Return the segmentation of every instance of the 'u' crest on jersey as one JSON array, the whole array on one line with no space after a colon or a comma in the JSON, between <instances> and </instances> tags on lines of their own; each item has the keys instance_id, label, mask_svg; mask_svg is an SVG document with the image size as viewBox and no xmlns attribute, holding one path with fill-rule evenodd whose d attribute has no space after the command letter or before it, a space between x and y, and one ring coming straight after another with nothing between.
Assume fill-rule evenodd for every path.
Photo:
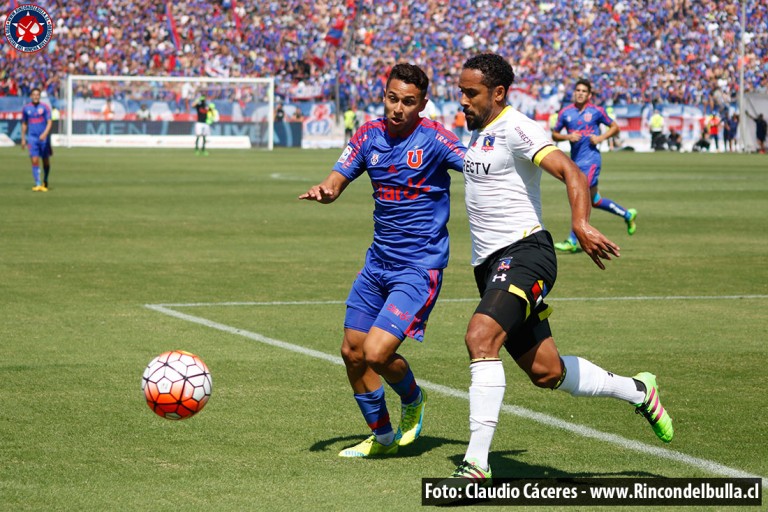
<instances>
[{"instance_id":1,"label":"'u' crest on jersey","mask_svg":"<svg viewBox=\"0 0 768 512\"><path fill-rule=\"evenodd\" d=\"M406 153L408 158L407 161L409 167L414 169L418 169L421 165L423 160L423 149L418 149L416 150L410 150Z\"/></svg>"}]
</instances>

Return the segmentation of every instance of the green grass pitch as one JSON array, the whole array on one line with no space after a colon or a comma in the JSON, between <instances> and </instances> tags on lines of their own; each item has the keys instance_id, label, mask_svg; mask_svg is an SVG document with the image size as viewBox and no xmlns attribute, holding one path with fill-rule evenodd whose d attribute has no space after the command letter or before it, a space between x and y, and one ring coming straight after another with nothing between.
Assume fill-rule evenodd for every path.
<instances>
[{"instance_id":1,"label":"green grass pitch","mask_svg":"<svg viewBox=\"0 0 768 512\"><path fill-rule=\"evenodd\" d=\"M407 341L403 350L418 378L432 385L423 438L393 459L344 460L336 452L367 434L338 358L346 293L360 266L372 232L370 186L366 178L351 185L335 205L300 202L296 197L328 174L340 150L216 151L205 159L188 150L56 149L49 193L33 193L29 159L19 148L3 148L0 157L0 510L327 510L406 511L420 508L420 478L447 476L462 458L468 437L468 363L462 335L475 305L462 179L454 175L451 262L423 344ZM553 331L561 353L581 355L621 375L650 370L659 376L662 399L675 420L676 439L664 446L629 405L606 399L590 400L534 388L508 358L505 363L508 386L490 461L497 477L718 477L728 470L768 478L767 357L768 293L768 159L761 155L606 154L600 183L602 195L639 211L637 235L628 237L622 220L603 211L592 211L592 222L622 247L621 257L601 272L584 254L559 255L559 280L551 294ZM172 348L200 354L213 373L213 395L205 410L192 419L174 423L155 416L144 403L139 380L150 358ZM556 240L565 238L569 224L566 193L559 181L543 176L545 222ZM165 303L175 317L145 306ZM392 417L399 418L399 405L390 399ZM526 416L525 410L542 414L540 422Z\"/></svg>"}]
</instances>

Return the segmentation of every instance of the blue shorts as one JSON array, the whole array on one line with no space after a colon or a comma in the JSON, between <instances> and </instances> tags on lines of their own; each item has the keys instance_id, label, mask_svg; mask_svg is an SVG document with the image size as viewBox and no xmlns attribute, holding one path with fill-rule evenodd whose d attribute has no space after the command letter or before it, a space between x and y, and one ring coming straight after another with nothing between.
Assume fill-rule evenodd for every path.
<instances>
[{"instance_id":1,"label":"blue shorts","mask_svg":"<svg viewBox=\"0 0 768 512\"><path fill-rule=\"evenodd\" d=\"M343 327L367 333L371 327L377 327L392 334L402 341L407 337L422 341L429 315L435 304L442 284L442 269L423 269L403 266L381 261L369 253L366 258L366 263L354 282L346 302L347 308Z\"/></svg>"},{"instance_id":2,"label":"blue shorts","mask_svg":"<svg viewBox=\"0 0 768 512\"><path fill-rule=\"evenodd\" d=\"M50 141L50 137L48 137L44 140L40 140L38 136L27 136L27 143L30 157L35 157L48 158L53 154Z\"/></svg>"},{"instance_id":3,"label":"blue shorts","mask_svg":"<svg viewBox=\"0 0 768 512\"><path fill-rule=\"evenodd\" d=\"M594 187L598 185L598 181L601 169L601 161L589 160L584 162L576 162L581 171L586 175L589 183L590 188Z\"/></svg>"}]
</instances>

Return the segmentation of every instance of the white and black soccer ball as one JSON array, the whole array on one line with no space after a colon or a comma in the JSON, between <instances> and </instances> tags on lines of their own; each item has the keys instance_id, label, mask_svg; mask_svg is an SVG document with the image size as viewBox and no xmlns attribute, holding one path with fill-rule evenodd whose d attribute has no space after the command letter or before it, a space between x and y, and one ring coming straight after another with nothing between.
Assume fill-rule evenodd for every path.
<instances>
[{"instance_id":1,"label":"white and black soccer ball","mask_svg":"<svg viewBox=\"0 0 768 512\"><path fill-rule=\"evenodd\" d=\"M175 420L186 419L200 412L209 400L212 390L212 377L206 364L196 355L185 351L175 350L162 353L150 361L145 370L142 379L142 389L147 403L151 410L163 418Z\"/></svg>"}]
</instances>

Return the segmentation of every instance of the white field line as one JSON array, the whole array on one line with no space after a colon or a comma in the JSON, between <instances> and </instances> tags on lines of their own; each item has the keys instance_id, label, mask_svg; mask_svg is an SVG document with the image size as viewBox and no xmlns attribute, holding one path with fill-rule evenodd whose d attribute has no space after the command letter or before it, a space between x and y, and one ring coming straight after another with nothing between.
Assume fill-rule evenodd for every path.
<instances>
[{"instance_id":1,"label":"white field line","mask_svg":"<svg viewBox=\"0 0 768 512\"><path fill-rule=\"evenodd\" d=\"M547 298L547 302L577 302L592 301L596 302L615 301L655 301L678 300L735 300L768 299L768 295L753 294L751 295L692 296L642 296L610 297L581 297ZM333 305L344 304L343 300L328 300L326 301L265 301L225 302L207 303L203 302L197 303L169 303L157 304L153 306L178 307L204 307L227 306L276 306L299 305ZM470 298L438 299L438 303L449 302L479 302L479 298Z\"/></svg>"},{"instance_id":2,"label":"white field line","mask_svg":"<svg viewBox=\"0 0 768 512\"><path fill-rule=\"evenodd\" d=\"M270 176L271 179L286 181L312 182L317 180L313 178L308 178L286 174L280 173L271 173Z\"/></svg>"},{"instance_id":3,"label":"white field line","mask_svg":"<svg viewBox=\"0 0 768 512\"><path fill-rule=\"evenodd\" d=\"M571 423L549 415L533 411L522 407L504 404L501 408L504 412L540 423L547 426L565 430L580 436L612 444L627 449L682 463L721 476L735 478L760 478L764 488L768 488L768 477L755 475L714 462L631 440L617 435L602 432L579 424ZM343 366L343 361L340 357L279 340L270 338L255 332L248 331L170 309L168 305L154 304L146 304L145 307L163 314L214 329L237 335L268 345L326 361ZM429 390L448 396L469 401L468 392L420 379L419 384ZM321 304L336 304L342 301L321 302ZM220 303L215 305L222 305L227 303ZM237 305L245 303L231 303Z\"/></svg>"}]
</instances>

